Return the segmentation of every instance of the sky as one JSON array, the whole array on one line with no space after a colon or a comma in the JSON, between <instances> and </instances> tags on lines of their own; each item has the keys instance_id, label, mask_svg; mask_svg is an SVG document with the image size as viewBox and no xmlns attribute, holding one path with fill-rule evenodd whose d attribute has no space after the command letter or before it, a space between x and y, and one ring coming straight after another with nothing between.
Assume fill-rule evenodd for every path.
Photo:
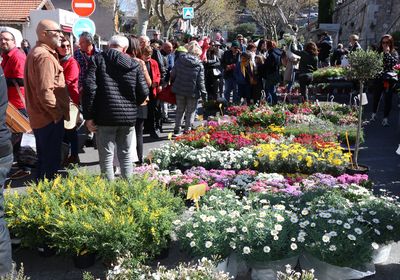
<instances>
[{"instance_id":1,"label":"sky","mask_svg":"<svg viewBox=\"0 0 400 280\"><path fill-rule=\"evenodd\" d=\"M136 0L117 0L119 1L121 5L121 9L122 11L126 11L134 13L136 10ZM133 12L132 10L133 7Z\"/></svg>"}]
</instances>

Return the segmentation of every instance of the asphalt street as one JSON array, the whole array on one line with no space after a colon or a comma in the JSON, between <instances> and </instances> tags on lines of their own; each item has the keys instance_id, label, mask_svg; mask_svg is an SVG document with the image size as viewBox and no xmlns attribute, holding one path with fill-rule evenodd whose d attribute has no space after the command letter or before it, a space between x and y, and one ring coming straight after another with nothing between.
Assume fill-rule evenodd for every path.
<instances>
[{"instance_id":1,"label":"asphalt street","mask_svg":"<svg viewBox=\"0 0 400 280\"><path fill-rule=\"evenodd\" d=\"M396 195L400 195L400 156L395 153L397 148L400 143L400 117L397 98L395 96L393 104L393 110L390 116L390 127L383 127L381 125L383 106L381 106L377 121L365 123L366 141L363 145L364 149L360 153L360 157L359 162L370 167L369 177L375 184L374 188L377 192L381 189L385 189ZM26 273L30 276L32 280L55 280L62 279L69 280L82 279L82 270L75 268L71 258L60 256L56 256L49 258L38 257L37 252L25 249L18 249L13 252L13 259L18 263L24 263ZM392 250L389 260L384 264L375 266L377 270L376 275L363 279L390 280L400 280L400 245L396 244ZM97 150L92 147L83 147L82 153L80 153L81 168L86 169L94 173L99 173L98 156ZM144 153L147 154L152 149L158 147L162 144L168 142L168 134L173 131L173 124L167 124L161 138L155 141L146 134L144 138ZM159 261L163 264L170 266L176 265L179 261L190 261L189 257L179 250L177 244L174 244L171 249L168 258L161 260L157 260L153 264ZM100 261L96 261L96 265L86 270L93 272L98 277L104 278L105 267ZM24 192L24 185L27 180L15 180L8 182L13 190ZM368 104L365 108L364 120L369 120L371 104ZM343 101L349 100L347 96L342 96ZM240 279L250 279L248 275ZM368 100L372 100L371 96Z\"/></svg>"}]
</instances>

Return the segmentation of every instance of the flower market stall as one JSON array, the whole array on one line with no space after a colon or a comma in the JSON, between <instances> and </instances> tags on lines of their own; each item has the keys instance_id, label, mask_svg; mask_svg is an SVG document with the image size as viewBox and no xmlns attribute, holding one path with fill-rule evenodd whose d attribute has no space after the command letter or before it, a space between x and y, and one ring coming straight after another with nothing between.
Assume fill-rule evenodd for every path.
<instances>
[{"instance_id":1,"label":"flower market stall","mask_svg":"<svg viewBox=\"0 0 400 280\"><path fill-rule=\"evenodd\" d=\"M165 183L177 195L185 199L189 187L198 184L206 184L207 194L200 199L199 208L191 207L184 217L175 221L176 236L184 249L194 257L209 257L218 256L225 267L234 276L251 268L252 279L276 279L278 270L284 271L286 264L314 270L317 279L359 279L375 273L374 263L382 262L382 251L388 251L391 243L398 241L400 205L396 199L385 194L375 195L370 191L371 183L364 174L348 175L344 170L351 162L351 154L340 146L354 143L357 126L357 109L332 103L267 107L230 107L229 112L236 117L223 117L206 123L189 133L178 137L159 149L154 149L150 157L152 164L138 168L136 172Z\"/></svg>"}]
</instances>

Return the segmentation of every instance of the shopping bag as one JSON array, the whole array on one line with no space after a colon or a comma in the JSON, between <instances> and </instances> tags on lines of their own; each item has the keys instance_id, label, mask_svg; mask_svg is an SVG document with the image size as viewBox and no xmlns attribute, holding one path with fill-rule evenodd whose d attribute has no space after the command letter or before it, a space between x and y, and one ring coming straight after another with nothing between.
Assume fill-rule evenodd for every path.
<instances>
[{"instance_id":1,"label":"shopping bag","mask_svg":"<svg viewBox=\"0 0 400 280\"><path fill-rule=\"evenodd\" d=\"M157 98L162 101L172 104L176 104L176 97L174 93L172 91L172 85L169 85L164 88L157 94Z\"/></svg>"}]
</instances>

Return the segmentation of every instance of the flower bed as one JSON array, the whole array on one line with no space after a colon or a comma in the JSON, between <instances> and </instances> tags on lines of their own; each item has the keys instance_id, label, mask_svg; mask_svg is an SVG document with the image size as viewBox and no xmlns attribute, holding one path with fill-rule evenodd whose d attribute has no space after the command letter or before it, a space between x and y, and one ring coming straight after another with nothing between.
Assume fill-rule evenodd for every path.
<instances>
[{"instance_id":1,"label":"flower bed","mask_svg":"<svg viewBox=\"0 0 400 280\"><path fill-rule=\"evenodd\" d=\"M288 105L276 106L272 108L268 107L256 107L238 106L228 108L228 112L236 117L235 122L238 126L249 127L256 126L265 127L272 124L280 126L285 126L285 135L295 135L296 137L299 133L316 134L321 134L329 132L337 136L342 143L346 143L346 131L348 134L348 139L352 145L355 141L357 118L357 111L351 107L334 103L322 103L316 104L306 103L298 105Z\"/></svg>"},{"instance_id":2,"label":"flower bed","mask_svg":"<svg viewBox=\"0 0 400 280\"><path fill-rule=\"evenodd\" d=\"M180 211L182 203L179 198L175 198L168 190L160 187L160 183L139 178L128 181L121 180L110 182L98 176L93 176L80 173L70 175L66 178L57 177L54 181L43 181L37 185L31 184L27 190L27 194L21 195L15 192L6 196L6 219L10 228L21 239L24 246L35 247L45 244L63 253L74 255L89 253L95 253L107 259L114 259L117 255L127 252L131 252L137 257L144 255L151 257L158 253L167 243L173 220Z\"/></svg>"},{"instance_id":3,"label":"flower bed","mask_svg":"<svg viewBox=\"0 0 400 280\"><path fill-rule=\"evenodd\" d=\"M338 174L343 173L345 168L349 162L349 154L343 152L338 144L325 145L315 149L296 143L278 143L262 144L257 146L240 148L240 150L232 150L220 151L212 146L196 149L190 146L180 143L170 143L152 151L151 160L163 169L173 170L174 169L187 169L193 166L202 166L208 169L232 169L236 170L249 169L255 169L268 172L289 173L303 173L310 174L316 172L323 172L333 174Z\"/></svg>"},{"instance_id":4,"label":"flower bed","mask_svg":"<svg viewBox=\"0 0 400 280\"><path fill-rule=\"evenodd\" d=\"M289 174L285 176L275 173L265 173L252 170L216 170L214 169L208 170L203 167L194 167L182 173L180 170L170 171L166 170L158 171L158 165L147 165L135 168L134 173L139 175L144 174L153 180L157 180L165 184L174 193L186 198L187 189L189 186L203 183L207 185L207 190L216 189L229 189L233 190L238 194L247 195L251 192L285 193L295 195L299 195L312 189L321 188L338 188L347 189L352 184L356 184L368 187L372 184L368 179L368 175L359 174L355 175L344 174L336 177L326 174L316 173L311 175L299 174Z\"/></svg>"},{"instance_id":5,"label":"flower bed","mask_svg":"<svg viewBox=\"0 0 400 280\"><path fill-rule=\"evenodd\" d=\"M239 199L233 191L215 189L208 192L202 201L200 211L190 211L190 216L174 222L177 227L177 237L182 243L183 248L195 256L206 256L218 255L224 258L233 253L237 253L249 263L260 261L271 261L288 258L306 252L323 261L338 266L356 267L372 260L372 253L377 243L381 244L399 240L400 226L400 203L387 197L376 197L365 188L352 184L346 189L334 188L330 189L312 188L305 192L300 196L294 196L282 193L253 193L247 198Z\"/></svg>"}]
</instances>

